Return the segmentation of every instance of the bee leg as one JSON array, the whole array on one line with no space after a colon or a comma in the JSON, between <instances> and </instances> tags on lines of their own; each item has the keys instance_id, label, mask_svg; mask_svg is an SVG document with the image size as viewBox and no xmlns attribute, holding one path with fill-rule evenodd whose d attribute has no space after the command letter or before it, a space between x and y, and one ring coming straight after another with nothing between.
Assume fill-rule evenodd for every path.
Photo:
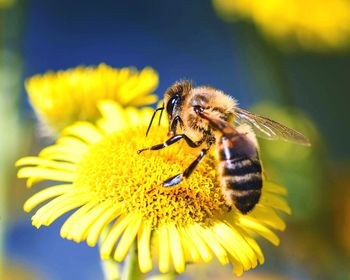
<instances>
[{"instance_id":1,"label":"bee leg","mask_svg":"<svg viewBox=\"0 0 350 280\"><path fill-rule=\"evenodd\" d=\"M187 135L183 134L178 134L169 138L166 142L152 146L148 148L141 149L136 152L139 154L146 150L157 150L162 149L175 143L182 139L184 139L189 146L193 148L200 146L204 140L200 140L199 142L193 142Z\"/></svg>"},{"instance_id":2,"label":"bee leg","mask_svg":"<svg viewBox=\"0 0 350 280\"><path fill-rule=\"evenodd\" d=\"M192 162L188 168L186 168L184 172L176 175L164 181L162 185L164 186L162 187L170 187L179 184L182 180L184 178L188 178L191 174L195 168L206 154L208 152L209 148L205 149L202 149L198 157Z\"/></svg>"},{"instance_id":3,"label":"bee leg","mask_svg":"<svg viewBox=\"0 0 350 280\"><path fill-rule=\"evenodd\" d=\"M183 177L183 173L176 175L167 179L167 180L162 183L162 186L165 187L170 187L178 184L182 181Z\"/></svg>"}]
</instances>

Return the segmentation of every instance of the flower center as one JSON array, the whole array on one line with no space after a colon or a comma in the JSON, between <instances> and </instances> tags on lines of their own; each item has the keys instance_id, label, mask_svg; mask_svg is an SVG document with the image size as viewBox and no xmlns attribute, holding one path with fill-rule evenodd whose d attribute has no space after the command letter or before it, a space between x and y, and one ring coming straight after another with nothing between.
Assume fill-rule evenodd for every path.
<instances>
[{"instance_id":1,"label":"flower center","mask_svg":"<svg viewBox=\"0 0 350 280\"><path fill-rule=\"evenodd\" d=\"M149 137L145 137L146 127L138 129L134 128L107 136L90 148L78 166L77 178L74 183L76 187L90 192L101 201L111 201L127 213L138 211L156 227L160 224L171 222L182 225L194 222L206 223L214 216L219 215L223 210L224 201L221 189L214 155L207 155L199 164L189 178L183 180L180 184L166 188L162 187L162 182L171 177L184 171L199 154L199 149L191 149L184 143L175 144L158 151L146 151L138 155L136 150L161 143L165 140L166 130L162 128L154 129Z\"/></svg>"}]
</instances>

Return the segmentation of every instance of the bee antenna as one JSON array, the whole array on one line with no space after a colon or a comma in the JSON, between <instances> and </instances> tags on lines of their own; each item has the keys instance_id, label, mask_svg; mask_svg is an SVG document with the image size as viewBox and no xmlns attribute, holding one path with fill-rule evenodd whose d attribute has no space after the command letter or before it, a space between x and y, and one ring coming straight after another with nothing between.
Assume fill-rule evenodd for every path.
<instances>
[{"instance_id":1,"label":"bee antenna","mask_svg":"<svg viewBox=\"0 0 350 280\"><path fill-rule=\"evenodd\" d=\"M164 109L164 101L161 108L160 107L161 112L159 117L158 126L160 126L162 116Z\"/></svg>"},{"instance_id":2,"label":"bee antenna","mask_svg":"<svg viewBox=\"0 0 350 280\"><path fill-rule=\"evenodd\" d=\"M151 127L155 116L157 112L157 111L161 110L162 112L164 109L164 107L159 107L161 108L158 108L154 111L151 119L147 130L146 135L147 136Z\"/></svg>"}]
</instances>

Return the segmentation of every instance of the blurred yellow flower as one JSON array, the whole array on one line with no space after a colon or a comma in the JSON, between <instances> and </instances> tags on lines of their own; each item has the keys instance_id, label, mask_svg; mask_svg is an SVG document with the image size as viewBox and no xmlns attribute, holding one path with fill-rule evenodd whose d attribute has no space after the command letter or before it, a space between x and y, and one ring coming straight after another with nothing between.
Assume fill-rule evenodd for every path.
<instances>
[{"instance_id":1,"label":"blurred yellow flower","mask_svg":"<svg viewBox=\"0 0 350 280\"><path fill-rule=\"evenodd\" d=\"M137 71L134 67L115 69L103 63L96 67L80 67L69 69L65 71L49 72L43 75L35 75L27 80L25 86L29 96L31 104L42 122L54 131L60 130L66 126L76 121L81 120L95 121L100 115L96 105L99 100L104 100L108 99L113 100L123 106L141 106L151 104L157 101L157 96L152 93L158 85L159 78L157 72L148 66L141 71Z\"/></svg>"},{"instance_id":2,"label":"blurred yellow flower","mask_svg":"<svg viewBox=\"0 0 350 280\"><path fill-rule=\"evenodd\" d=\"M0 8L7 8L15 4L16 2L16 0L0 0Z\"/></svg>"},{"instance_id":3,"label":"blurred yellow flower","mask_svg":"<svg viewBox=\"0 0 350 280\"><path fill-rule=\"evenodd\" d=\"M297 46L310 50L323 51L340 49L349 45L350 33L350 1L346 0L266 0L213 0L214 7L223 18L229 21L233 21L239 19L247 19L253 21L268 37L273 39L287 49Z\"/></svg>"},{"instance_id":4,"label":"blurred yellow flower","mask_svg":"<svg viewBox=\"0 0 350 280\"><path fill-rule=\"evenodd\" d=\"M163 141L166 134L166 126L154 127L150 134L152 137L145 138L145 132L153 110L149 108L139 109L125 109L112 101L100 103L103 117L96 125L89 122L78 122L64 129L56 144L46 148L36 157L25 157L16 162L19 167L18 177L27 179L28 188L38 182L48 180L61 182L43 189L27 200L23 208L28 212L43 203L32 218L33 225L39 227L43 225L48 226L58 218L71 210L75 210L61 227L61 236L78 242L85 241L92 247L101 239L100 255L102 259L114 258L118 263L124 260L132 244L136 241L140 271L145 273L153 269L153 258L158 258L158 265L160 272L165 273L174 269L178 274L184 272L187 263L208 262L215 256L223 266L231 262L235 274L238 275L264 262L264 256L254 237L258 234L278 246L280 240L271 229L284 230L285 224L278 214L279 210L290 214L290 209L282 196L286 194L286 189L266 181L262 193L261 200L252 211L245 216L235 209L228 211L224 202L214 156L210 155L202 162L190 177L177 186L170 188L162 188L161 182L173 175L182 171L196 156L197 150L190 148L185 144L173 145L165 149L138 155L136 150Z\"/></svg>"}]
</instances>

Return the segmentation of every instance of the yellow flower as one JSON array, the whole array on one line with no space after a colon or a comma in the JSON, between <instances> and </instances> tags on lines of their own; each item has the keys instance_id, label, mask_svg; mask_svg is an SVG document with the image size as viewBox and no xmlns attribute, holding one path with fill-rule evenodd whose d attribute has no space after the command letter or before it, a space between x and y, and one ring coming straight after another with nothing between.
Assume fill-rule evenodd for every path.
<instances>
[{"instance_id":1,"label":"yellow flower","mask_svg":"<svg viewBox=\"0 0 350 280\"><path fill-rule=\"evenodd\" d=\"M15 4L16 2L16 0L0 0L0 9L3 8L7 8Z\"/></svg>"},{"instance_id":2,"label":"yellow flower","mask_svg":"<svg viewBox=\"0 0 350 280\"><path fill-rule=\"evenodd\" d=\"M178 273L184 272L187 263L208 262L215 256L223 266L231 262L234 273L238 275L264 262L264 256L254 237L259 234L277 246L279 239L272 229L284 230L285 224L278 214L279 210L290 214L290 209L282 196L286 194L286 189L265 181L261 199L253 211L245 216L234 209L228 211L224 202L214 156L210 155L202 161L190 177L177 186L165 189L160 184L167 178L182 171L196 156L197 150L189 148L186 144L173 145L161 150L137 154L137 149L165 141L166 126L154 127L146 139L145 134L152 110L147 108L141 110L125 109L112 102L103 102L100 107L104 117L95 125L88 122L78 122L64 129L56 144L46 148L36 157L25 157L16 162L19 167L18 177L27 179L28 187L41 181L49 180L59 182L40 191L27 200L23 208L28 212L42 204L32 218L33 225L39 227L43 225L48 226L65 213L75 210L61 227L61 236L78 242L85 241L91 246L95 246L98 240L102 238L100 252L102 259L114 258L118 263L124 260L132 243L136 240L140 270L145 273L153 268L154 258L158 258L158 268L163 274L173 269Z\"/></svg>"},{"instance_id":3,"label":"yellow flower","mask_svg":"<svg viewBox=\"0 0 350 280\"><path fill-rule=\"evenodd\" d=\"M139 72L133 68L127 68L115 69L103 63L96 67L80 67L69 69L65 71L49 72L43 75L35 75L27 80L25 86L29 96L32 105L42 122L55 131L60 130L70 124L78 120L83 120L94 121L101 116L96 105L98 101L107 99L115 101L123 106L141 106L150 104L157 101L157 96L152 93L158 85L159 78L157 73L152 68L148 67Z\"/></svg>"},{"instance_id":4,"label":"yellow flower","mask_svg":"<svg viewBox=\"0 0 350 280\"><path fill-rule=\"evenodd\" d=\"M284 47L289 48L294 46L298 46L310 50L323 51L340 49L349 45L350 33L350 2L346 0L295 0L291 1L285 0L213 0L214 7L223 18L229 21L240 19L247 19L253 21L266 35L279 43Z\"/></svg>"}]
</instances>

